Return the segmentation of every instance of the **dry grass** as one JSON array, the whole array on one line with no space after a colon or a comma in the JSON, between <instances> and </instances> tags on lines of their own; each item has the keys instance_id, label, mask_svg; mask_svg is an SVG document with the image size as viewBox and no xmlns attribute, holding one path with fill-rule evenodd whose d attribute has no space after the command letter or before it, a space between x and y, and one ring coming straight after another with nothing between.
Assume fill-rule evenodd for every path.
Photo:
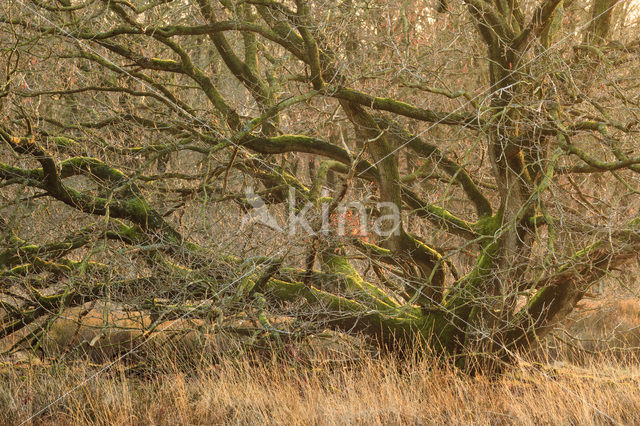
<instances>
[{"instance_id":1,"label":"dry grass","mask_svg":"<svg viewBox=\"0 0 640 426\"><path fill-rule=\"evenodd\" d=\"M615 299L611 298L606 298L599 300L584 300L574 314L572 320L566 324L567 332L556 334L565 341L560 345L560 351L553 356L569 360L573 363L581 363L583 357L589 359L589 354L595 353L603 354L616 359L618 363L626 365L638 365L640 360L640 300L636 298ZM563 343L571 343L571 347Z\"/></svg>"},{"instance_id":2,"label":"dry grass","mask_svg":"<svg viewBox=\"0 0 640 426\"><path fill-rule=\"evenodd\" d=\"M285 359L249 361L250 357L219 360L201 359L187 369L183 359L177 361L172 350L156 355L155 361L161 362L164 368L132 369L117 363L101 373L103 367L80 362L45 366L26 363L2 370L0 382L0 421L5 424L88 424L354 424L626 424L640 422L640 372L600 360L585 368L565 367L556 368L522 365L500 378L469 377L435 364L432 360L411 361L383 360L366 356L351 364L318 362L313 366L290 362Z\"/></svg>"},{"instance_id":3,"label":"dry grass","mask_svg":"<svg viewBox=\"0 0 640 426\"><path fill-rule=\"evenodd\" d=\"M210 332L204 341L193 330L194 324L172 323L172 329L191 329L179 339L168 338L173 331L162 334L134 352L136 356L109 363L117 354L116 347L129 351L137 334L136 324L142 320L113 312L106 323L98 311L86 315L81 329L72 320L77 314L74 310L51 327L48 356L58 356L56 363L43 363L24 352L0 363L0 424L232 424L629 424L640 423L640 364L638 360L640 305L637 300L585 302L568 332L586 339L580 350L565 346L534 356L539 362L521 362L502 377L467 376L431 358L410 361L375 357L370 353L353 349L355 340L340 335L313 340L314 344L285 344L273 358L242 353L242 347ZM72 354L65 350L74 345L80 349ZM589 354L585 347L598 351L599 355Z\"/></svg>"}]
</instances>

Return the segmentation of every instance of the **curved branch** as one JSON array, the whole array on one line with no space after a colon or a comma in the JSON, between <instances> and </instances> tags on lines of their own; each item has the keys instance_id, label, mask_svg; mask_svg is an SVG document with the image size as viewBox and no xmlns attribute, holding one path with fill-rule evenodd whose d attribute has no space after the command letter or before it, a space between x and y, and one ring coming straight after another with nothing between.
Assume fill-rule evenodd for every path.
<instances>
[{"instance_id":1,"label":"curved branch","mask_svg":"<svg viewBox=\"0 0 640 426\"><path fill-rule=\"evenodd\" d=\"M421 108L390 98L375 97L355 90L342 87L333 87L329 86L324 89L325 95L331 97L347 101L377 110L385 111L422 121L448 125L455 125L475 129L481 128L484 123L475 115L450 112L452 113L429 110Z\"/></svg>"}]
</instances>

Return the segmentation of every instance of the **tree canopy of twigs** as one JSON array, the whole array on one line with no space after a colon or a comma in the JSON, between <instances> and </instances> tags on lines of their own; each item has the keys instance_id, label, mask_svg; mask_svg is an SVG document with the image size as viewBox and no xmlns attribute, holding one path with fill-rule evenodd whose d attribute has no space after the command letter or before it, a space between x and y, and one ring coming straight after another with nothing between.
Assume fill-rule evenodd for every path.
<instances>
[{"instance_id":1,"label":"tree canopy of twigs","mask_svg":"<svg viewBox=\"0 0 640 426\"><path fill-rule=\"evenodd\" d=\"M640 120L640 45L636 4L628 0L464 0L459 2L324 0L9 0L0 8L0 339L35 345L47 332L49 325L68 308L101 304L150 315L149 333L162 322L195 318L217 325L220 332L274 342L314 335L325 329L361 334L391 351L421 344L465 367L478 354L500 366L540 343L599 282L626 274L640 247Z\"/></svg>"}]
</instances>

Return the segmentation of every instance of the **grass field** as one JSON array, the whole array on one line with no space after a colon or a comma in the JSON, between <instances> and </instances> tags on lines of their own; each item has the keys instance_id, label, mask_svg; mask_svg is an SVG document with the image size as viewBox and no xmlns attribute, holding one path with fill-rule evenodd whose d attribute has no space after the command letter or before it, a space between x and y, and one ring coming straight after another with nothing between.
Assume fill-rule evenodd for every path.
<instances>
[{"instance_id":1,"label":"grass field","mask_svg":"<svg viewBox=\"0 0 640 426\"><path fill-rule=\"evenodd\" d=\"M409 362L367 357L348 365L319 363L315 367L296 365L284 361L234 362L222 360L215 364L204 362L190 372L165 357L163 372L143 371L116 364L104 371L102 366L75 363L63 366L41 366L24 364L3 373L0 382L0 421L4 424L167 424L467 424L627 424L640 422L640 377L638 369L600 359L585 367L522 364L500 378L468 377L425 360Z\"/></svg>"},{"instance_id":2,"label":"grass field","mask_svg":"<svg viewBox=\"0 0 640 426\"><path fill-rule=\"evenodd\" d=\"M548 349L518 361L515 366L500 377L468 376L426 355L406 361L335 345L322 347L286 344L274 353L239 353L227 347L223 357L211 346L199 346L188 340L177 342L159 339L156 344L114 362L114 353L107 359L66 355L44 361L24 353L5 359L0 367L0 423L7 424L287 424L623 424L640 423L640 365L636 356L638 305L635 301L585 303L568 332L584 338L582 349L557 339L560 349ZM91 339L86 329L83 339Z\"/></svg>"}]
</instances>

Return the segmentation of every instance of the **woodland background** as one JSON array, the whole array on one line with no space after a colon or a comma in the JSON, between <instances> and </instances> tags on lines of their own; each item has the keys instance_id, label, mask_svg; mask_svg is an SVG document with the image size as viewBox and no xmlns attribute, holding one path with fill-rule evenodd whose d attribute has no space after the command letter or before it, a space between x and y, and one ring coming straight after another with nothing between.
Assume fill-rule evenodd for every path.
<instances>
[{"instance_id":1,"label":"woodland background","mask_svg":"<svg viewBox=\"0 0 640 426\"><path fill-rule=\"evenodd\" d=\"M637 365L640 343L637 252L640 247L640 38L640 4L630 0L306 1L243 0L9 0L0 6L0 346L2 356L0 402L3 422L100 423L280 423L565 422L624 423L640 420ZM291 233L290 224L303 216L308 224ZM392 233L373 233L374 222Z\"/></svg>"}]
</instances>

